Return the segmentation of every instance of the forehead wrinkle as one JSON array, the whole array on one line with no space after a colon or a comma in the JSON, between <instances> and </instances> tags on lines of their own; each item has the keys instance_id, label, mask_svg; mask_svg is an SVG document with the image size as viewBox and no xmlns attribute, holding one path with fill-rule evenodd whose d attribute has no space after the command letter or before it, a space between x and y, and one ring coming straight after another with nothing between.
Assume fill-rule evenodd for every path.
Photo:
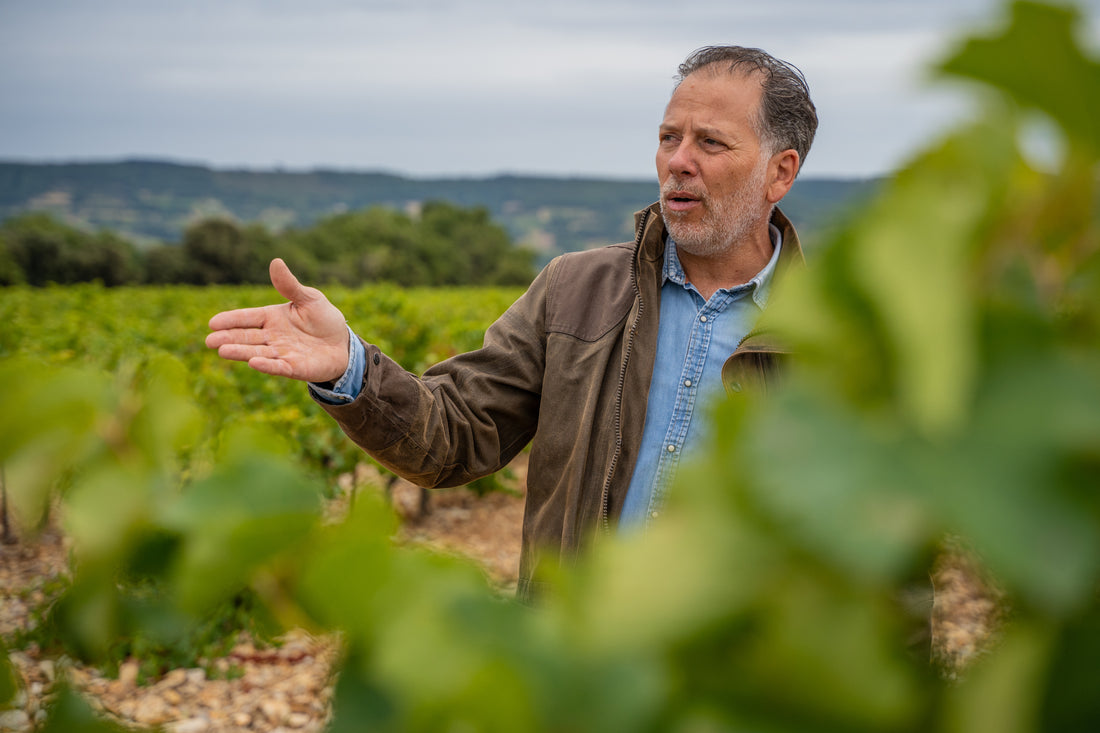
<instances>
[{"instance_id":1,"label":"forehead wrinkle","mask_svg":"<svg viewBox=\"0 0 1100 733\"><path fill-rule=\"evenodd\" d=\"M714 137L726 137L731 135L731 133L720 128L707 125L694 125L693 129L699 136Z\"/></svg>"},{"instance_id":2,"label":"forehead wrinkle","mask_svg":"<svg viewBox=\"0 0 1100 733\"><path fill-rule=\"evenodd\" d=\"M767 138L763 115L764 115L763 95L764 91L764 72L759 70L747 70L739 68L728 69L722 68L715 68L712 73L716 78L724 76L731 77L739 77L746 80L757 80L759 85L759 93L751 104L745 106L744 113L751 129L760 144L765 147ZM717 62L699 70L704 71L712 67L720 67L722 62Z\"/></svg>"}]
</instances>

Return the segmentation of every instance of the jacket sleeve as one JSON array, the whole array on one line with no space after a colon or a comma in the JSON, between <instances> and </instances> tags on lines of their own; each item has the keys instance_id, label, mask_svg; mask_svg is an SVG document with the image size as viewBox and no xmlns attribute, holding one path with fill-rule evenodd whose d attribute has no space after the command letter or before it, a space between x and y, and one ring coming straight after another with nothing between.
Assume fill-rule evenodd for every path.
<instances>
[{"instance_id":1,"label":"jacket sleeve","mask_svg":"<svg viewBox=\"0 0 1100 733\"><path fill-rule=\"evenodd\" d=\"M556 263L552 263L540 273L527 291L487 330L482 348L453 357L430 368L421 378L410 373L365 341L366 366L361 392L352 403L337 405L314 399L355 443L386 467L415 484L426 487L459 486L503 468L533 437L538 421L546 346L545 307L548 286Z\"/></svg>"}]
</instances>

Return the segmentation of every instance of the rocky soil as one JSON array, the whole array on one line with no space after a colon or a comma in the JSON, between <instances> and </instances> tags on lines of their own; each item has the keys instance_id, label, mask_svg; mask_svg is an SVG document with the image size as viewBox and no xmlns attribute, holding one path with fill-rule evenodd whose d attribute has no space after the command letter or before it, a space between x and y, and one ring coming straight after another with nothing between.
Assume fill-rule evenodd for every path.
<instances>
[{"instance_id":1,"label":"rocky soil","mask_svg":"<svg viewBox=\"0 0 1100 733\"><path fill-rule=\"evenodd\" d=\"M134 660L124 663L116 680L70 661L49 659L33 649L13 651L10 656L21 681L21 690L11 710L0 710L0 731L28 731L41 723L56 681L64 674L93 707L109 718L136 729L159 727L171 733L217 733L228 731L311 733L324 730L330 715L332 672L339 653L337 641L296 630L286 635L276 647L258 646L243 638L226 657L213 661L213 667L221 673L233 669L232 679L208 678L203 669L174 669L153 684L138 685L138 665ZM400 481L391 488L394 507L403 518L403 539L466 555L480 563L493 583L503 588L515 587L517 573L523 496L496 492L481 498L466 490L432 492L426 514L422 510L420 489ZM49 580L66 572L67 542L57 531L48 531L34 541L0 545L0 636L7 636L29 623L31 610L45 601ZM342 482L347 489L371 477L369 469ZM514 468L523 487L523 465ZM330 509L339 514L340 501Z\"/></svg>"}]
</instances>

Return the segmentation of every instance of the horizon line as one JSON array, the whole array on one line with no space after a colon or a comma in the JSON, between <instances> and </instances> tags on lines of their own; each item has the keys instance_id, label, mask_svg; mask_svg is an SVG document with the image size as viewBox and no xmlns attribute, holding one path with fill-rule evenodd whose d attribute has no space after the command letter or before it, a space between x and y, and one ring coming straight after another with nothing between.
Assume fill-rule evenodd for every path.
<instances>
[{"instance_id":1,"label":"horizon line","mask_svg":"<svg viewBox=\"0 0 1100 733\"><path fill-rule=\"evenodd\" d=\"M389 176L410 180L488 180L513 178L524 179L584 180L647 184L654 181L649 177L604 173L574 173L515 171L502 170L488 173L412 173L385 168L349 167L321 164L306 166L290 166L276 163L265 166L255 166L240 164L218 164L205 161L164 156L125 155L121 156L73 156L66 158L20 158L0 156L0 165L14 165L44 167L79 166L160 165L187 168L199 168L218 172L235 173L300 175L326 173L345 175L368 175ZM892 172L868 173L822 173L799 173L800 180L825 180L868 181L888 177Z\"/></svg>"}]
</instances>

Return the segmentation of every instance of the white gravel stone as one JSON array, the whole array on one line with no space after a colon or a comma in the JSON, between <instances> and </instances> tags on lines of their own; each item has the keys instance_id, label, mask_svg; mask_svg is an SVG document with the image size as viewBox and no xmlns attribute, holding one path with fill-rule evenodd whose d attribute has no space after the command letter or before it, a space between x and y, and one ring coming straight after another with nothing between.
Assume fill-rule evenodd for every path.
<instances>
[{"instance_id":1,"label":"white gravel stone","mask_svg":"<svg viewBox=\"0 0 1100 733\"><path fill-rule=\"evenodd\" d=\"M167 726L170 733L204 733L209 730L210 724L207 719L200 717L196 717L175 722Z\"/></svg>"},{"instance_id":2,"label":"white gravel stone","mask_svg":"<svg viewBox=\"0 0 1100 733\"><path fill-rule=\"evenodd\" d=\"M25 711L21 710L9 710L0 713L0 730L24 731L30 728L31 722L29 717Z\"/></svg>"}]
</instances>

